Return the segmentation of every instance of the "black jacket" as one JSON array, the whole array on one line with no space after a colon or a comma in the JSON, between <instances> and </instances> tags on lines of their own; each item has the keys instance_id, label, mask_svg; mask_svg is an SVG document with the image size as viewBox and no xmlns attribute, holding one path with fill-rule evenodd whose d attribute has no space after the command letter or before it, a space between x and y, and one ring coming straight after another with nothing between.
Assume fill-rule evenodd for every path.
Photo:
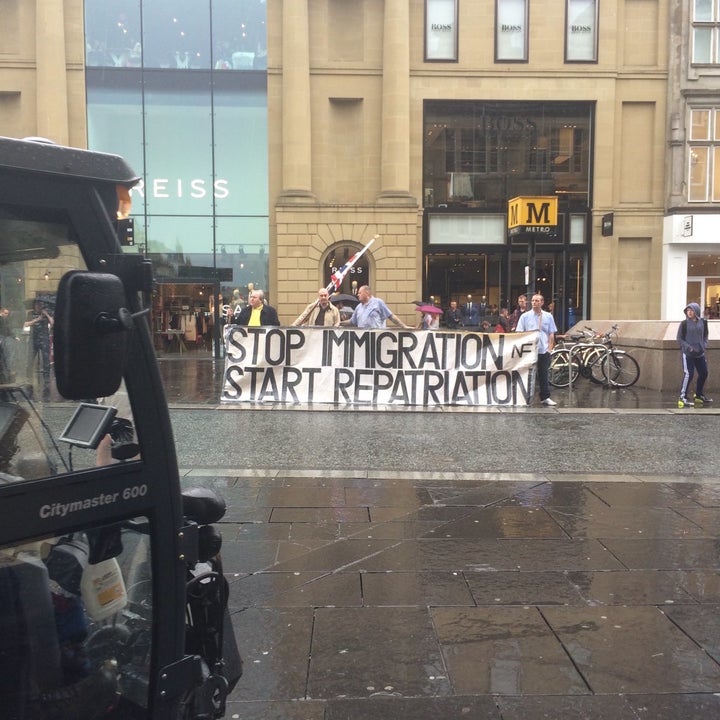
<instances>
[{"instance_id":1,"label":"black jacket","mask_svg":"<svg viewBox=\"0 0 720 720\"><path fill-rule=\"evenodd\" d=\"M266 304L263 307L260 314L261 326L280 326L278 315L276 309ZM252 308L247 304L239 313L233 317L232 324L247 326L251 316Z\"/></svg>"}]
</instances>

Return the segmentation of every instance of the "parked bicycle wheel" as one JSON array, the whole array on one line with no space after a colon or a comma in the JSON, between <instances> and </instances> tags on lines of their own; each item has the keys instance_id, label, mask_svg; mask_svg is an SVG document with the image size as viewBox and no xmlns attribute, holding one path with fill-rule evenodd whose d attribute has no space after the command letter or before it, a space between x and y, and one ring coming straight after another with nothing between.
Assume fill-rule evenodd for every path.
<instances>
[{"instance_id":1,"label":"parked bicycle wheel","mask_svg":"<svg viewBox=\"0 0 720 720\"><path fill-rule=\"evenodd\" d=\"M607 384L607 379L604 367L604 361L606 358L606 348L603 346L596 346L587 350L583 355L582 360L587 371L586 376L593 382L600 384Z\"/></svg>"},{"instance_id":2,"label":"parked bicycle wheel","mask_svg":"<svg viewBox=\"0 0 720 720\"><path fill-rule=\"evenodd\" d=\"M549 370L549 383L555 387L566 387L570 384L571 378L574 383L579 374L579 366L577 360L570 361L570 354L568 350L560 349L552 352Z\"/></svg>"},{"instance_id":3,"label":"parked bicycle wheel","mask_svg":"<svg viewBox=\"0 0 720 720\"><path fill-rule=\"evenodd\" d=\"M587 345L581 344L574 349L573 357L578 363L578 368L582 377L586 379L592 379L592 361L598 357L597 348L591 345Z\"/></svg>"},{"instance_id":4,"label":"parked bicycle wheel","mask_svg":"<svg viewBox=\"0 0 720 720\"><path fill-rule=\"evenodd\" d=\"M605 374L610 384L620 387L629 387L636 383L639 378L640 372L639 364L636 359L625 351L613 349L608 356L603 360L602 365Z\"/></svg>"}]
</instances>

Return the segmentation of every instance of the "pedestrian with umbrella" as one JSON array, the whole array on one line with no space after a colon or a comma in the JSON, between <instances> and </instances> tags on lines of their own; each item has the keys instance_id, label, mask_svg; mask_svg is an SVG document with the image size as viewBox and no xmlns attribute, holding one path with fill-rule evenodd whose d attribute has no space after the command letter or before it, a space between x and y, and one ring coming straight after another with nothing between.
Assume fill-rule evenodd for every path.
<instances>
[{"instance_id":1,"label":"pedestrian with umbrella","mask_svg":"<svg viewBox=\"0 0 720 720\"><path fill-rule=\"evenodd\" d=\"M426 304L417 306L416 311L423 313L420 327L425 330L430 330L439 329L440 316L444 313L442 309L433 305Z\"/></svg>"},{"instance_id":2,"label":"pedestrian with umbrella","mask_svg":"<svg viewBox=\"0 0 720 720\"><path fill-rule=\"evenodd\" d=\"M339 311L341 321L348 320L353 313L355 307L360 303L356 296L343 293L336 293L330 297L331 303L337 307Z\"/></svg>"},{"instance_id":3,"label":"pedestrian with umbrella","mask_svg":"<svg viewBox=\"0 0 720 720\"><path fill-rule=\"evenodd\" d=\"M345 293L337 293L330 296L330 301L334 304L343 307L350 306L348 307L354 308L359 302L358 298L353 295Z\"/></svg>"}]
</instances>

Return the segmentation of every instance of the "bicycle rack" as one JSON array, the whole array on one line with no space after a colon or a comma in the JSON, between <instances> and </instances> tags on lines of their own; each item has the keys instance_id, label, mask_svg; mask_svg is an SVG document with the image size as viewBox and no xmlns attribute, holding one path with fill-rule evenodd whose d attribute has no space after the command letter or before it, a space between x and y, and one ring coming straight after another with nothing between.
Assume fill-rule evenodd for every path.
<instances>
[{"instance_id":1,"label":"bicycle rack","mask_svg":"<svg viewBox=\"0 0 720 720\"><path fill-rule=\"evenodd\" d=\"M583 351L589 348L596 348L602 345L604 353L603 362L609 358L610 350L609 346L599 343L589 343L577 342L569 348L568 362L569 362L568 376L569 382L568 386L569 392L572 392L573 381L572 376L573 359L575 354L579 351ZM606 377L604 385L609 388L612 384L612 383L608 377Z\"/></svg>"}]
</instances>

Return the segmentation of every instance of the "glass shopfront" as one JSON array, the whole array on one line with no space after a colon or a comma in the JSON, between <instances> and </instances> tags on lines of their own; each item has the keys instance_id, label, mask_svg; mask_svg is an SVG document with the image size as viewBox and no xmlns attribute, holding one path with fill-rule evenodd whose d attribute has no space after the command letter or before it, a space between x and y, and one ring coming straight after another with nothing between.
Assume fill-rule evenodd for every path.
<instances>
[{"instance_id":1,"label":"glass shopfront","mask_svg":"<svg viewBox=\"0 0 720 720\"><path fill-rule=\"evenodd\" d=\"M252 287L267 289L269 228L268 193L265 2L257 0L86 0L87 94L88 140L89 148L123 155L143 179L131 192L135 247L127 250L146 253L153 261L159 288L153 306L153 326L160 351L176 352L182 345L173 341L172 315L188 315L182 320L184 349L219 351L222 308L233 295L245 298ZM206 342L214 334L214 343Z\"/></svg>"},{"instance_id":2,"label":"glass shopfront","mask_svg":"<svg viewBox=\"0 0 720 720\"><path fill-rule=\"evenodd\" d=\"M697 302L703 311L705 317L713 319L720 319L720 256L712 252L701 253L695 252L689 252L687 256L687 286L686 303Z\"/></svg>"},{"instance_id":3,"label":"glass shopfront","mask_svg":"<svg viewBox=\"0 0 720 720\"><path fill-rule=\"evenodd\" d=\"M502 307L513 308L520 293L541 292L561 331L589 315L588 294L591 200L591 172L593 107L592 103L431 101L425 103L424 136L424 298L445 307L453 300L464 305L469 295L493 321ZM516 196L557 196L559 201L559 222L556 232L539 238L523 236L507 238L507 203Z\"/></svg>"}]
</instances>

